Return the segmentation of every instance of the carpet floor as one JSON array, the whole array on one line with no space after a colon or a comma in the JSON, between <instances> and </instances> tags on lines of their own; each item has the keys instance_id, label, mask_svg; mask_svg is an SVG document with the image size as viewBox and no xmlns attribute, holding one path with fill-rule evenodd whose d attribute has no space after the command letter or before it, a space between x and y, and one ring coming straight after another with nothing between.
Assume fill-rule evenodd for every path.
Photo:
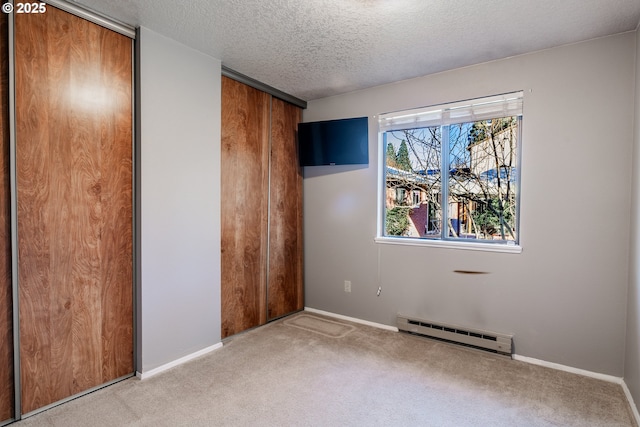
<instances>
[{"instance_id":1,"label":"carpet floor","mask_svg":"<svg viewBox=\"0 0 640 427\"><path fill-rule=\"evenodd\" d=\"M620 385L534 365L407 334L388 331L302 312L228 339L221 349L145 380L128 379L15 423L16 427L39 426L424 426L578 426L635 427L631 410Z\"/></svg>"}]
</instances>

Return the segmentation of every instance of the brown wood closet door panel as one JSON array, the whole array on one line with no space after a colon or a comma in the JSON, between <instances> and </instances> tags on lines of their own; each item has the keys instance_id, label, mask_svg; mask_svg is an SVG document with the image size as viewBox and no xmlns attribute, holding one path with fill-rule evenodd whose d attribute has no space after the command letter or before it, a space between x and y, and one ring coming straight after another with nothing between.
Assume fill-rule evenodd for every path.
<instances>
[{"instance_id":1,"label":"brown wood closet door panel","mask_svg":"<svg viewBox=\"0 0 640 427\"><path fill-rule=\"evenodd\" d=\"M224 338L250 328L266 323L266 257L268 201L269 115L270 95L228 78L222 77L221 195L221 245L222 279L221 288L222 310L222 337Z\"/></svg>"},{"instance_id":2,"label":"brown wood closet door panel","mask_svg":"<svg viewBox=\"0 0 640 427\"><path fill-rule=\"evenodd\" d=\"M18 216L20 352L23 414L133 372L132 245L132 43L130 39L48 5L45 15L15 15L16 63L16 134Z\"/></svg>"},{"instance_id":3,"label":"brown wood closet door panel","mask_svg":"<svg viewBox=\"0 0 640 427\"><path fill-rule=\"evenodd\" d=\"M296 134L298 124L301 120L301 109L278 99L274 98L272 102L271 147L270 203L269 256L268 311L269 319L276 318L304 308L303 283L302 209L302 171L299 165Z\"/></svg>"},{"instance_id":4,"label":"brown wood closet door panel","mask_svg":"<svg viewBox=\"0 0 640 427\"><path fill-rule=\"evenodd\" d=\"M103 382L132 373L133 369L133 215L132 202L133 198L132 107L132 40L115 32L105 31L102 40L101 80L113 99L115 108L100 111L101 181L93 190L99 193L102 219L100 233L100 260L103 267L100 271L102 287L101 310L104 314L101 327L101 364Z\"/></svg>"},{"instance_id":5,"label":"brown wood closet door panel","mask_svg":"<svg viewBox=\"0 0 640 427\"><path fill-rule=\"evenodd\" d=\"M9 100L8 75L9 71L8 60L8 19L6 14L1 14L0 19L0 174L0 422L14 418L13 333L13 311L11 271L11 240L10 207L9 137Z\"/></svg>"}]
</instances>

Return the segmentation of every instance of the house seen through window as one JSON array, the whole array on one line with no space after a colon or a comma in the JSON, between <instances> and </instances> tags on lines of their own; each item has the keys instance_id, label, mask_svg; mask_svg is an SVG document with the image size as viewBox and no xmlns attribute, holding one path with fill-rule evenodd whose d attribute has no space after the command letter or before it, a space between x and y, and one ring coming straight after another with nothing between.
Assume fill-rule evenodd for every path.
<instances>
[{"instance_id":1,"label":"house seen through window","mask_svg":"<svg viewBox=\"0 0 640 427\"><path fill-rule=\"evenodd\" d=\"M517 244L519 239L518 203L519 187L519 160L522 118L522 91L503 95L380 115L380 130L384 147L384 222L382 229L385 237L396 237Z\"/></svg>"}]
</instances>

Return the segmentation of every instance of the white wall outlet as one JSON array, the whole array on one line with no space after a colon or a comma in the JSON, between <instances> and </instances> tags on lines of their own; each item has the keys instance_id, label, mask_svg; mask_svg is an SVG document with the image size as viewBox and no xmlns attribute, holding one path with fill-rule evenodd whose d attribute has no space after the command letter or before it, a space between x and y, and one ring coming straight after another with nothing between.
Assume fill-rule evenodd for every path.
<instances>
[{"instance_id":1,"label":"white wall outlet","mask_svg":"<svg viewBox=\"0 0 640 427\"><path fill-rule=\"evenodd\" d=\"M345 280L344 283L344 291L350 293L351 291L351 281L347 280Z\"/></svg>"}]
</instances>

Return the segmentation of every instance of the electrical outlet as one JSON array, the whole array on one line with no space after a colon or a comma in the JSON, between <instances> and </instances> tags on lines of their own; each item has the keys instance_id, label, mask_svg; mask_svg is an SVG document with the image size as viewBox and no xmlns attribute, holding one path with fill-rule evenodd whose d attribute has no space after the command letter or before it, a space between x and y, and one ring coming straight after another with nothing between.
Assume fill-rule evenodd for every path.
<instances>
[{"instance_id":1,"label":"electrical outlet","mask_svg":"<svg viewBox=\"0 0 640 427\"><path fill-rule=\"evenodd\" d=\"M351 281L345 280L344 283L344 291L348 293L352 292L351 291Z\"/></svg>"}]
</instances>

